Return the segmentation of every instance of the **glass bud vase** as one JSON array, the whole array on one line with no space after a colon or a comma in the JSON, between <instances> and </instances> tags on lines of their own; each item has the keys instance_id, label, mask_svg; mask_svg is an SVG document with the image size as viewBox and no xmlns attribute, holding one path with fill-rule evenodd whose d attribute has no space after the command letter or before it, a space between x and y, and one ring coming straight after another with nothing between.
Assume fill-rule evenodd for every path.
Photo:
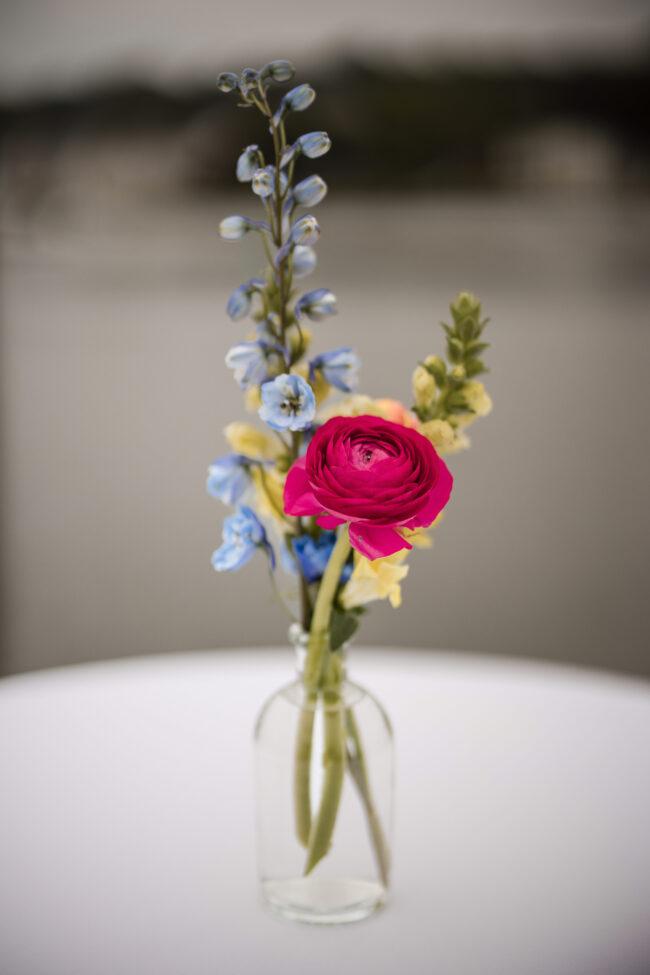
<instances>
[{"instance_id":1,"label":"glass bud vase","mask_svg":"<svg viewBox=\"0 0 650 975\"><path fill-rule=\"evenodd\" d=\"M262 897L267 906L287 919L320 924L355 922L368 916L386 901L389 888L394 766L392 729L383 708L367 690L347 679L345 668L345 647L328 655L327 674L317 688L306 687L302 674L308 638L296 624L288 632L297 654L298 678L277 691L262 707L255 729L256 805L258 859Z\"/></svg>"}]
</instances>

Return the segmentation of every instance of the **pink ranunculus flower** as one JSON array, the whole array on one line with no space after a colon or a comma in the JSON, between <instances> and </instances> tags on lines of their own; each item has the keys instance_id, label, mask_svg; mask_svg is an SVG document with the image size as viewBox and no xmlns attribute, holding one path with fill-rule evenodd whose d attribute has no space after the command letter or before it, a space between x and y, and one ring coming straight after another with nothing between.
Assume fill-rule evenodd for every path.
<instances>
[{"instance_id":1,"label":"pink ranunculus flower","mask_svg":"<svg viewBox=\"0 0 650 975\"><path fill-rule=\"evenodd\" d=\"M452 489L452 475L429 441L415 430L374 416L334 417L316 430L305 456L295 462L288 473L284 491L284 509L290 516L317 516L317 524L330 529L349 522L350 544L371 561L411 547L398 529L428 527L447 503Z\"/></svg>"}]
</instances>

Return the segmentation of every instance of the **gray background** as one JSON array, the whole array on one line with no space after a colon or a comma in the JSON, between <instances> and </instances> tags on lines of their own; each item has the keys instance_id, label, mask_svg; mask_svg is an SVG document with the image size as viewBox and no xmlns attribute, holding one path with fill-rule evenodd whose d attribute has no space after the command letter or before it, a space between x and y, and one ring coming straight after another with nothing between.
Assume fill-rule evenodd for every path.
<instances>
[{"instance_id":1,"label":"gray background","mask_svg":"<svg viewBox=\"0 0 650 975\"><path fill-rule=\"evenodd\" d=\"M354 344L363 358L362 392L410 401L410 374L417 360L444 347L438 322L458 289L476 291L491 317L488 388L495 405L493 414L472 427L472 451L449 458L456 490L431 552L414 553L401 611L376 603L364 622L360 643L446 648L565 661L647 674L649 523L647 405L650 209L646 193L617 191L605 178L606 152L580 135L556 142L555 178L494 193L399 196L338 194L335 184L317 213L323 230L313 287L328 285L339 295L340 316L315 327L315 349ZM246 419L241 397L222 358L244 331L225 316L226 297L261 264L254 240L226 245L216 234L221 217L257 206L248 196L194 202L159 190L160 171L168 162L152 146L136 176L126 178L119 152L103 150L62 166L57 193L49 204L25 216L5 201L2 223L3 329L3 669L7 672L134 654L283 642L287 621L273 601L261 558L236 573L216 576L209 565L226 509L203 491L207 464L227 449L220 430L232 419ZM5 7L5 51L22 43L25 57L2 58L6 91L57 78L62 86L89 71L116 71L138 45L112 44L97 12L90 53L62 39L71 22L86 30L81 8L61 2L47 7L61 29L54 35L28 2ZM620 55L638 23L636 5L600 5L593 19L580 4L569 5L574 22L590 29L562 31L569 7L532 4L499 35L477 14L471 25L485 52L544 50L550 32L602 46L609 35L613 58ZM208 51L186 50L174 61L173 19L150 36L135 4L136 35L150 38L153 53L143 59L164 77L205 63ZM222 50L227 41L215 31L214 64L232 69L249 59ZM456 23L429 36L454 51L463 38L461 10ZM397 38L394 53L432 27L424 5L406 40ZM333 21L322 35L329 43L346 28L345 12L333 7ZM389 5L381 5L383 41L390 37ZM295 39L276 54L300 56ZM318 128L317 102L309 123ZM190 35L205 45L205 30Z\"/></svg>"}]
</instances>

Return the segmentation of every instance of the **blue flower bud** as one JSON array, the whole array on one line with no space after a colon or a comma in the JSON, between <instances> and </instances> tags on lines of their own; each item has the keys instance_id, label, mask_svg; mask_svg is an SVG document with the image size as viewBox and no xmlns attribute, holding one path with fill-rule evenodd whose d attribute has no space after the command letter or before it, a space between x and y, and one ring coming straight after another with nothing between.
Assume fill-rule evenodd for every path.
<instances>
[{"instance_id":1,"label":"blue flower bud","mask_svg":"<svg viewBox=\"0 0 650 975\"><path fill-rule=\"evenodd\" d=\"M312 175L296 185L293 191L293 199L298 205L307 206L312 206L318 204L325 196L327 192L327 185L323 179L317 175Z\"/></svg>"},{"instance_id":2,"label":"blue flower bud","mask_svg":"<svg viewBox=\"0 0 650 975\"><path fill-rule=\"evenodd\" d=\"M295 67L289 60L276 60L265 65L261 72L262 79L268 79L278 82L284 82L290 80L295 73Z\"/></svg>"},{"instance_id":3,"label":"blue flower bud","mask_svg":"<svg viewBox=\"0 0 650 975\"><path fill-rule=\"evenodd\" d=\"M260 392L262 404L257 414L273 429L282 430L302 431L309 427L315 415L315 398L311 386L301 377L296 374L285 373L262 385Z\"/></svg>"},{"instance_id":4,"label":"blue flower bud","mask_svg":"<svg viewBox=\"0 0 650 975\"><path fill-rule=\"evenodd\" d=\"M300 152L309 158L317 158L328 152L331 147L331 141L326 132L310 132L298 138L297 143Z\"/></svg>"},{"instance_id":5,"label":"blue flower bud","mask_svg":"<svg viewBox=\"0 0 650 975\"><path fill-rule=\"evenodd\" d=\"M230 297L226 309L227 313L233 321L237 321L245 317L250 312L253 293L262 291L266 286L265 282L260 279L252 279L237 288Z\"/></svg>"},{"instance_id":6,"label":"blue flower bud","mask_svg":"<svg viewBox=\"0 0 650 975\"><path fill-rule=\"evenodd\" d=\"M293 540L293 548L294 554L298 561L304 577L308 585L322 578L328 563L337 538L336 531L323 531L318 540L314 540L310 535L303 535ZM352 571L352 564L346 564L343 568L340 579L343 583L348 580Z\"/></svg>"},{"instance_id":7,"label":"blue flower bud","mask_svg":"<svg viewBox=\"0 0 650 975\"><path fill-rule=\"evenodd\" d=\"M360 358L352 348L347 347L324 353L318 356L309 363L310 377L313 379L315 371L319 370L328 383L344 392L352 392L358 381L358 372L361 366Z\"/></svg>"},{"instance_id":8,"label":"blue flower bud","mask_svg":"<svg viewBox=\"0 0 650 975\"><path fill-rule=\"evenodd\" d=\"M251 181L255 172L259 168L260 158L259 146L255 145L249 145L238 158L236 169L236 175L239 182L247 182Z\"/></svg>"},{"instance_id":9,"label":"blue flower bud","mask_svg":"<svg viewBox=\"0 0 650 975\"><path fill-rule=\"evenodd\" d=\"M306 84L302 84L291 90L284 96L283 101L288 109L294 111L302 111L309 107L313 102L316 96L315 90Z\"/></svg>"},{"instance_id":10,"label":"blue flower bud","mask_svg":"<svg viewBox=\"0 0 650 975\"><path fill-rule=\"evenodd\" d=\"M219 74L216 84L221 91L228 93L238 88L239 79L238 79L237 75L229 72L223 72Z\"/></svg>"},{"instance_id":11,"label":"blue flower bud","mask_svg":"<svg viewBox=\"0 0 650 975\"><path fill-rule=\"evenodd\" d=\"M249 485L249 471L250 459L240 454L230 454L217 459L208 467L208 477L206 483L206 488L209 494L229 505L236 503L245 493Z\"/></svg>"},{"instance_id":12,"label":"blue flower bud","mask_svg":"<svg viewBox=\"0 0 650 975\"><path fill-rule=\"evenodd\" d=\"M249 230L255 226L254 222L240 215L235 215L226 218L221 221L219 225L219 234L224 240L233 241L243 238Z\"/></svg>"},{"instance_id":13,"label":"blue flower bud","mask_svg":"<svg viewBox=\"0 0 650 975\"><path fill-rule=\"evenodd\" d=\"M255 87L259 80L259 73L257 70L250 68L246 68L241 72L240 87L242 94L247 93L251 87Z\"/></svg>"},{"instance_id":14,"label":"blue flower bud","mask_svg":"<svg viewBox=\"0 0 650 975\"><path fill-rule=\"evenodd\" d=\"M263 198L270 196L273 192L274 186L274 177L269 167L256 170L252 178L252 189L254 193Z\"/></svg>"},{"instance_id":15,"label":"blue flower bud","mask_svg":"<svg viewBox=\"0 0 650 975\"><path fill-rule=\"evenodd\" d=\"M311 247L304 245L297 245L293 251L293 263L292 265L294 278L302 278L308 276L315 268L317 261L316 253Z\"/></svg>"},{"instance_id":16,"label":"blue flower bud","mask_svg":"<svg viewBox=\"0 0 650 975\"><path fill-rule=\"evenodd\" d=\"M338 312L337 303L337 297L328 289L324 288L313 291L302 296L295 306L294 312L299 320L303 313L312 320L319 321L323 319L327 316Z\"/></svg>"},{"instance_id":17,"label":"blue flower bud","mask_svg":"<svg viewBox=\"0 0 650 975\"><path fill-rule=\"evenodd\" d=\"M266 380L268 371L268 356L272 351L266 343L258 341L240 343L230 349L225 358L226 365L234 371L234 379L244 388L250 385L260 385Z\"/></svg>"},{"instance_id":18,"label":"blue flower bud","mask_svg":"<svg viewBox=\"0 0 650 975\"><path fill-rule=\"evenodd\" d=\"M320 235L320 228L316 219L312 216L308 215L294 222L291 228L290 235L291 242L295 245L310 245L315 243L318 239Z\"/></svg>"}]
</instances>

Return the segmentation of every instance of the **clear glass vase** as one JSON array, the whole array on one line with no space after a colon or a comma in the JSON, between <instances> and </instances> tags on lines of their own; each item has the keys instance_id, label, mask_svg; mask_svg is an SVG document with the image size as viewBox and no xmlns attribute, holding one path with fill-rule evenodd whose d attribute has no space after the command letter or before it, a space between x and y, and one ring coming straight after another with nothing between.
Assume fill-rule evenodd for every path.
<instances>
[{"instance_id":1,"label":"clear glass vase","mask_svg":"<svg viewBox=\"0 0 650 975\"><path fill-rule=\"evenodd\" d=\"M386 901L389 888L394 766L392 728L383 708L367 690L347 680L345 669L345 648L328 655L327 677L315 688L304 685L303 670L308 638L297 625L291 627L289 635L297 653L298 678L277 691L263 706L255 727L257 843L262 899L271 909L288 919L319 924L344 923L364 919Z\"/></svg>"}]
</instances>

